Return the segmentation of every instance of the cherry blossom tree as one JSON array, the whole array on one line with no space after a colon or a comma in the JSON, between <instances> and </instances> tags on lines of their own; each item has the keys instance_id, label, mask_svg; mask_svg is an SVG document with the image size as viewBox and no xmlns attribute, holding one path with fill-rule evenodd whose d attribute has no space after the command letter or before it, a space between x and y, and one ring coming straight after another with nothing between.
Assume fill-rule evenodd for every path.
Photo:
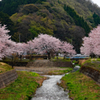
<instances>
[{"instance_id":1,"label":"cherry blossom tree","mask_svg":"<svg viewBox=\"0 0 100 100\"><path fill-rule=\"evenodd\" d=\"M6 48L5 44L0 42L0 59L1 59L5 56L4 53L2 53L5 48Z\"/></svg>"},{"instance_id":2,"label":"cherry blossom tree","mask_svg":"<svg viewBox=\"0 0 100 100\"><path fill-rule=\"evenodd\" d=\"M6 57L7 52L4 51L7 51L7 47L10 45L7 45L7 41L11 38L10 37L7 33L9 32L8 29L7 31L5 26L1 26L1 23L0 26L0 59L2 59L5 55Z\"/></svg>"},{"instance_id":3,"label":"cherry blossom tree","mask_svg":"<svg viewBox=\"0 0 100 100\"><path fill-rule=\"evenodd\" d=\"M75 50L73 50L73 46L66 42L62 42L58 39L52 36L45 34L39 34L41 35L37 35L39 36L32 41L30 41L31 45L32 45L34 46L30 46L32 50L33 50L38 53L41 54L47 53L48 55L49 60L50 58L51 52L55 53L59 52L63 52L61 53L66 52L71 54L75 54Z\"/></svg>"},{"instance_id":4,"label":"cherry blossom tree","mask_svg":"<svg viewBox=\"0 0 100 100\"><path fill-rule=\"evenodd\" d=\"M89 37L84 37L83 39L83 43L81 48L80 49L82 54L89 55L93 55L93 54L97 56L100 56L100 25L98 25L96 29L95 27L89 34Z\"/></svg>"},{"instance_id":5,"label":"cherry blossom tree","mask_svg":"<svg viewBox=\"0 0 100 100\"><path fill-rule=\"evenodd\" d=\"M15 47L16 45L15 49L16 51L19 55L23 55L24 52L26 52L27 46L27 44L26 43L16 43Z\"/></svg>"},{"instance_id":6,"label":"cherry blossom tree","mask_svg":"<svg viewBox=\"0 0 100 100\"><path fill-rule=\"evenodd\" d=\"M32 54L34 50L34 44L33 40L31 40L27 42L27 44L26 49L28 53L29 51L29 54Z\"/></svg>"},{"instance_id":7,"label":"cherry blossom tree","mask_svg":"<svg viewBox=\"0 0 100 100\"><path fill-rule=\"evenodd\" d=\"M20 59L21 61L23 56L23 55L26 51L27 47L27 44L25 43L16 43L15 47L14 48L15 52Z\"/></svg>"},{"instance_id":8,"label":"cherry blossom tree","mask_svg":"<svg viewBox=\"0 0 100 100\"><path fill-rule=\"evenodd\" d=\"M72 56L72 55L76 54L75 50L72 48L74 48L72 44L71 46L71 44L66 42L62 42L61 48L61 52L65 54L66 55Z\"/></svg>"},{"instance_id":9,"label":"cherry blossom tree","mask_svg":"<svg viewBox=\"0 0 100 100\"><path fill-rule=\"evenodd\" d=\"M14 52L15 53L23 52L21 51L25 49L21 49L23 48L22 44L23 45L22 43L17 43L11 40L9 35L7 33L10 31L6 30L6 26L1 26L0 24L0 59L1 59L7 56L11 56Z\"/></svg>"},{"instance_id":10,"label":"cherry blossom tree","mask_svg":"<svg viewBox=\"0 0 100 100\"><path fill-rule=\"evenodd\" d=\"M27 52L30 56L30 60L32 60L32 55L34 52L35 47L34 44L33 40L29 40L31 41L28 41L25 47L25 52Z\"/></svg>"}]
</instances>

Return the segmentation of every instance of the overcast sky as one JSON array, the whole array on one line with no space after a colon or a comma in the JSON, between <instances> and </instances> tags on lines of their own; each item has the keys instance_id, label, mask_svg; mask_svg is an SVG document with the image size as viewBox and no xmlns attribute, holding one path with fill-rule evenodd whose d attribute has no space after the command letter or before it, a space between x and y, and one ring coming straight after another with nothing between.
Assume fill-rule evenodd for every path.
<instances>
[{"instance_id":1,"label":"overcast sky","mask_svg":"<svg viewBox=\"0 0 100 100\"><path fill-rule=\"evenodd\" d=\"M100 0L90 0L92 1L98 5L100 8Z\"/></svg>"}]
</instances>

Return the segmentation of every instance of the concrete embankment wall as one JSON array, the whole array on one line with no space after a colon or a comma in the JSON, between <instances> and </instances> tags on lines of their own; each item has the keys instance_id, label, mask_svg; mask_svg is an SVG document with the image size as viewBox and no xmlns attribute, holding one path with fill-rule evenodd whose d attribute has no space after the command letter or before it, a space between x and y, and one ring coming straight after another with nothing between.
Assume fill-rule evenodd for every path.
<instances>
[{"instance_id":1,"label":"concrete embankment wall","mask_svg":"<svg viewBox=\"0 0 100 100\"><path fill-rule=\"evenodd\" d=\"M81 72L86 75L90 77L98 83L100 84L100 71L90 67L82 66L80 70L80 72Z\"/></svg>"},{"instance_id":2,"label":"concrete embankment wall","mask_svg":"<svg viewBox=\"0 0 100 100\"><path fill-rule=\"evenodd\" d=\"M73 68L74 67L71 62L65 62L55 61L57 62L53 62L53 66L60 67L69 67Z\"/></svg>"},{"instance_id":3,"label":"concrete embankment wall","mask_svg":"<svg viewBox=\"0 0 100 100\"><path fill-rule=\"evenodd\" d=\"M4 88L5 87L17 79L18 76L16 71L15 70L11 70L9 71L8 71L4 73L0 74L0 88Z\"/></svg>"}]
</instances>

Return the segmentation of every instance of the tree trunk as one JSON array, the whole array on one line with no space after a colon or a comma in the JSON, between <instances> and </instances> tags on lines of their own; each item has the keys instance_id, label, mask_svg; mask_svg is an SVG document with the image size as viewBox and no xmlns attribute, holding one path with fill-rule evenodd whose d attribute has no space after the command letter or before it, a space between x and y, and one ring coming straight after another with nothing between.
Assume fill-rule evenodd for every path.
<instances>
[{"instance_id":1,"label":"tree trunk","mask_svg":"<svg viewBox=\"0 0 100 100\"><path fill-rule=\"evenodd\" d=\"M56 55L58 60L58 53Z\"/></svg>"},{"instance_id":2,"label":"tree trunk","mask_svg":"<svg viewBox=\"0 0 100 100\"><path fill-rule=\"evenodd\" d=\"M13 55L12 57L12 69L13 67L13 62L14 64Z\"/></svg>"},{"instance_id":3,"label":"tree trunk","mask_svg":"<svg viewBox=\"0 0 100 100\"><path fill-rule=\"evenodd\" d=\"M65 57L65 54L63 59L65 59L66 55Z\"/></svg>"},{"instance_id":4,"label":"tree trunk","mask_svg":"<svg viewBox=\"0 0 100 100\"><path fill-rule=\"evenodd\" d=\"M48 54L48 59L51 59L50 52L46 53Z\"/></svg>"}]
</instances>

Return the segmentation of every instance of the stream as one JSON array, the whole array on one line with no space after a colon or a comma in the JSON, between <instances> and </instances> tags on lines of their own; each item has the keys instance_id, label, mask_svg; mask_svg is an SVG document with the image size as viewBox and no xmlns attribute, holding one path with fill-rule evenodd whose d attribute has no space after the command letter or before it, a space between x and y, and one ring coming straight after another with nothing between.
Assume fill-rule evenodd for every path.
<instances>
[{"instance_id":1,"label":"stream","mask_svg":"<svg viewBox=\"0 0 100 100\"><path fill-rule=\"evenodd\" d=\"M46 80L45 80L40 88L38 88L35 95L31 100L70 100L72 99L69 99L68 92L64 91L63 88L60 87L56 84L59 83L60 83L60 79L65 75L43 75L50 78Z\"/></svg>"},{"instance_id":2,"label":"stream","mask_svg":"<svg viewBox=\"0 0 100 100\"><path fill-rule=\"evenodd\" d=\"M50 79L45 80L40 88L38 88L35 95L31 100L71 100L69 97L68 92L67 91L63 91L65 90L56 84L61 82L60 81L60 79L66 74L62 75L43 75L45 76L49 78ZM75 66L72 72L73 72L77 71L80 67L79 66Z\"/></svg>"}]
</instances>

